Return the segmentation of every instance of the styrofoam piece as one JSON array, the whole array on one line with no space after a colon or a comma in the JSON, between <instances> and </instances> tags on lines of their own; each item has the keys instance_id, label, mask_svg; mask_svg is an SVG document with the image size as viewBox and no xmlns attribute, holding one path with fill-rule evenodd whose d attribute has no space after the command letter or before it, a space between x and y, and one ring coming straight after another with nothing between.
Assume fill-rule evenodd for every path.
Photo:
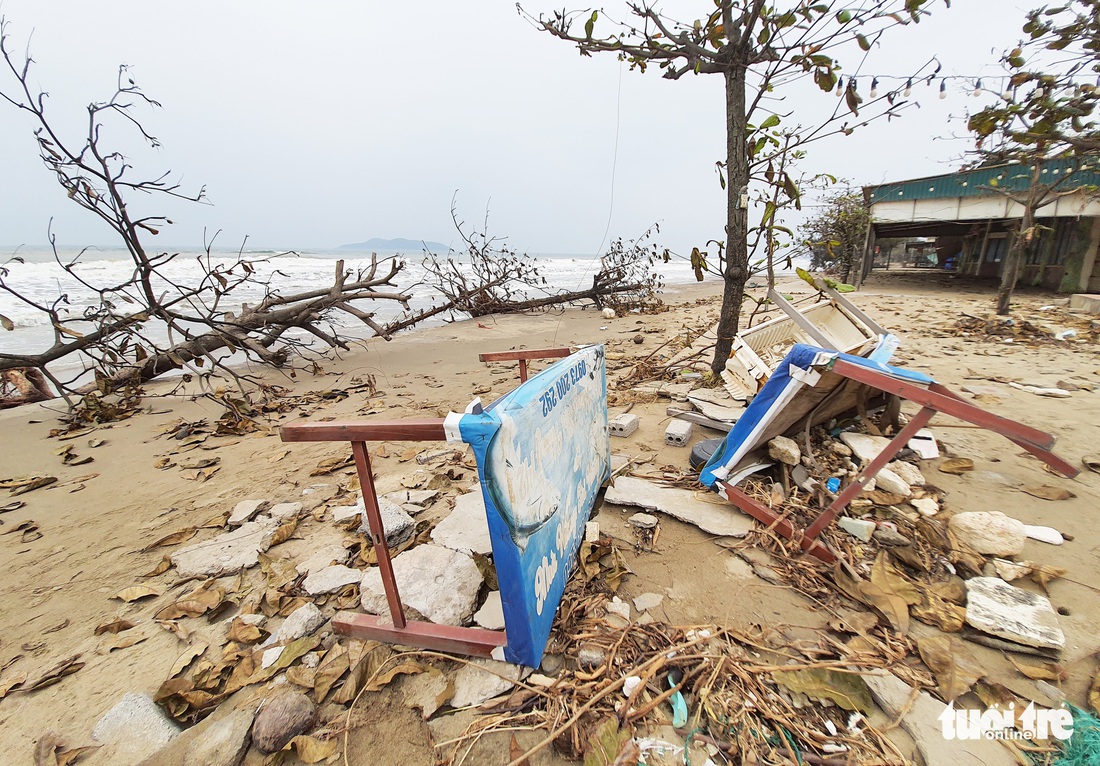
<instances>
[{"instance_id":1,"label":"styrofoam piece","mask_svg":"<svg viewBox=\"0 0 1100 766\"><path fill-rule=\"evenodd\" d=\"M637 416L629 413L623 413L609 419L608 424L610 436L627 437L637 431L639 424L639 420Z\"/></svg>"},{"instance_id":2,"label":"styrofoam piece","mask_svg":"<svg viewBox=\"0 0 1100 766\"><path fill-rule=\"evenodd\" d=\"M669 422L665 432L665 442L667 445L680 447L687 446L693 431L693 423L673 418L674 419Z\"/></svg>"},{"instance_id":3,"label":"styrofoam piece","mask_svg":"<svg viewBox=\"0 0 1100 766\"><path fill-rule=\"evenodd\" d=\"M907 443L908 448L912 450L919 455L921 459L933 459L939 457L940 454L936 440L931 430L927 429L919 429Z\"/></svg>"}]
</instances>

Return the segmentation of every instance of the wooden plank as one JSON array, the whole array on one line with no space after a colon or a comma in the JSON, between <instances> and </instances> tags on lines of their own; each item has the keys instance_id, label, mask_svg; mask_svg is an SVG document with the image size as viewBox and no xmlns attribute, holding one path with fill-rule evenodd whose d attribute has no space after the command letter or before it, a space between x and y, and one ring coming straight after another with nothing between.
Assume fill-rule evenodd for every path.
<instances>
[{"instance_id":1,"label":"wooden plank","mask_svg":"<svg viewBox=\"0 0 1100 766\"><path fill-rule=\"evenodd\" d=\"M342 422L296 422L281 427L280 434L282 442L349 441L412 441L445 440L446 436L443 425L444 419L429 419L380 420L370 421Z\"/></svg>"},{"instance_id":2,"label":"wooden plank","mask_svg":"<svg viewBox=\"0 0 1100 766\"><path fill-rule=\"evenodd\" d=\"M886 335L890 333L878 324L870 317L857 307L848 299L834 289L830 287L820 278L815 278L815 285L820 290L834 302L856 317L874 332L880 335Z\"/></svg>"},{"instance_id":3,"label":"wooden plank","mask_svg":"<svg viewBox=\"0 0 1100 766\"><path fill-rule=\"evenodd\" d=\"M479 362L510 361L553 358L561 358L569 356L571 352L569 348L560 348L537 349L530 349L502 352L495 352L479 354Z\"/></svg>"},{"instance_id":4,"label":"wooden plank","mask_svg":"<svg viewBox=\"0 0 1100 766\"><path fill-rule=\"evenodd\" d=\"M406 626L403 608L382 521L368 453L365 442L355 440L352 445L357 472L363 496L364 506L376 558L391 614L392 624L399 629Z\"/></svg>"},{"instance_id":5,"label":"wooden plank","mask_svg":"<svg viewBox=\"0 0 1100 766\"><path fill-rule=\"evenodd\" d=\"M507 639L504 631L493 631L479 628L450 626L418 621L409 622L402 628L398 628L381 617L359 613L340 611L332 618L332 626L336 633L366 640L374 640L435 650L489 658L494 650L507 644Z\"/></svg>"}]
</instances>

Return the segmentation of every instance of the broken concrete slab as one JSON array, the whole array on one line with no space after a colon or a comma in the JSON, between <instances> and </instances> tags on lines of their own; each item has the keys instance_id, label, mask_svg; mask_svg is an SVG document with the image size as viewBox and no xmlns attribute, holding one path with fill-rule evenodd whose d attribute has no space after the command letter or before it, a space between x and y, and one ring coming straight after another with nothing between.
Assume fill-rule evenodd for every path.
<instances>
[{"instance_id":1,"label":"broken concrete slab","mask_svg":"<svg viewBox=\"0 0 1100 766\"><path fill-rule=\"evenodd\" d=\"M288 503L279 503L272 506L266 512L268 516L281 523L297 517L299 513L303 510L303 504L300 502L290 502Z\"/></svg>"},{"instance_id":2,"label":"broken concrete slab","mask_svg":"<svg viewBox=\"0 0 1100 766\"><path fill-rule=\"evenodd\" d=\"M315 604L310 601L287 616L281 626L260 646L269 646L273 644L286 643L313 633L323 625L326 619Z\"/></svg>"},{"instance_id":3,"label":"broken concrete slab","mask_svg":"<svg viewBox=\"0 0 1100 766\"><path fill-rule=\"evenodd\" d=\"M840 440L851 449L856 457L864 463L869 463L883 451L888 445L890 440L884 437L852 432L843 432L839 434Z\"/></svg>"},{"instance_id":4,"label":"broken concrete slab","mask_svg":"<svg viewBox=\"0 0 1100 766\"><path fill-rule=\"evenodd\" d=\"M801 452L797 443L792 439L782 436L777 436L768 442L767 447L769 456L775 460L790 466L799 466L801 458Z\"/></svg>"},{"instance_id":5,"label":"broken concrete slab","mask_svg":"<svg viewBox=\"0 0 1100 766\"><path fill-rule=\"evenodd\" d=\"M904 497L909 497L912 493L910 485L895 472L887 468L883 468L875 475L876 487L881 490Z\"/></svg>"},{"instance_id":6,"label":"broken concrete slab","mask_svg":"<svg viewBox=\"0 0 1100 766\"><path fill-rule=\"evenodd\" d=\"M107 745L112 745L113 762L137 763L166 745L180 733L179 727L169 719L148 694L126 693L118 703L104 714L95 725L92 732L92 740Z\"/></svg>"},{"instance_id":7,"label":"broken concrete slab","mask_svg":"<svg viewBox=\"0 0 1100 766\"><path fill-rule=\"evenodd\" d=\"M523 672L522 667L508 663L482 659L477 659L470 662L456 673L454 679L454 694L450 703L453 708L460 708L476 705L510 690L520 678Z\"/></svg>"},{"instance_id":8,"label":"broken concrete slab","mask_svg":"<svg viewBox=\"0 0 1100 766\"><path fill-rule=\"evenodd\" d=\"M925 764L929 766L944 764L955 766L1015 766L1016 762L1010 751L994 740L981 739L961 741L946 739L942 717L949 707L924 691L918 692L889 672L877 671L861 675L867 684L875 702L892 721L901 716L901 726L912 738Z\"/></svg>"},{"instance_id":9,"label":"broken concrete slab","mask_svg":"<svg viewBox=\"0 0 1100 766\"><path fill-rule=\"evenodd\" d=\"M298 573L307 575L315 571L326 568L335 564L343 564L347 562L350 552L340 544L332 543L323 546L310 554L296 566Z\"/></svg>"},{"instance_id":10,"label":"broken concrete slab","mask_svg":"<svg viewBox=\"0 0 1100 766\"><path fill-rule=\"evenodd\" d=\"M246 499L237 503L227 520L227 525L233 527L239 526L250 520L269 505L269 501L262 499Z\"/></svg>"},{"instance_id":11,"label":"broken concrete slab","mask_svg":"<svg viewBox=\"0 0 1100 766\"><path fill-rule=\"evenodd\" d=\"M251 729L254 718L252 710L238 710L211 723L206 729L201 737L196 737L189 747L183 759L183 766L237 766L241 761L251 742Z\"/></svg>"},{"instance_id":12,"label":"broken concrete slab","mask_svg":"<svg viewBox=\"0 0 1100 766\"><path fill-rule=\"evenodd\" d=\"M636 610L640 612L644 612L657 607L663 602L664 596L656 593L643 593L633 599L633 603Z\"/></svg>"},{"instance_id":13,"label":"broken concrete slab","mask_svg":"<svg viewBox=\"0 0 1100 766\"><path fill-rule=\"evenodd\" d=\"M687 397L688 402L707 418L718 421L729 423L735 423L745 411L742 407L723 391L716 389L695 389Z\"/></svg>"},{"instance_id":14,"label":"broken concrete slab","mask_svg":"<svg viewBox=\"0 0 1100 766\"><path fill-rule=\"evenodd\" d=\"M628 524L643 529L651 529L657 526L659 522L658 518L650 514L640 512L634 514L627 519Z\"/></svg>"},{"instance_id":15,"label":"broken concrete slab","mask_svg":"<svg viewBox=\"0 0 1100 766\"><path fill-rule=\"evenodd\" d=\"M433 544L423 544L404 552L392 559L395 577L404 605L417 611L427 619L438 624L463 625L475 611L478 592L482 583L482 576L469 554ZM366 572L361 583L362 607L367 613L382 615L390 613L380 573L375 566Z\"/></svg>"},{"instance_id":16,"label":"broken concrete slab","mask_svg":"<svg viewBox=\"0 0 1100 766\"><path fill-rule=\"evenodd\" d=\"M1035 395L1053 398L1068 398L1072 396L1071 392L1055 387L1045 387L1021 384L1014 382L1009 382L1009 386L1019 390L1034 394Z\"/></svg>"},{"instance_id":17,"label":"broken concrete slab","mask_svg":"<svg viewBox=\"0 0 1100 766\"><path fill-rule=\"evenodd\" d=\"M652 381L635 386L631 390L637 393L668 397L676 401L686 401L689 394L693 389L694 383L690 382L682 383L676 383L665 381Z\"/></svg>"},{"instance_id":18,"label":"broken concrete slab","mask_svg":"<svg viewBox=\"0 0 1100 766\"><path fill-rule=\"evenodd\" d=\"M605 494L605 502L618 505L633 506L656 510L684 522L695 525L707 533L721 536L744 537L753 526L753 520L739 511L730 504L722 502L715 496L715 502L708 502L697 498L694 492L683 489L668 488L640 479L625 476L616 478Z\"/></svg>"},{"instance_id":19,"label":"broken concrete slab","mask_svg":"<svg viewBox=\"0 0 1100 766\"><path fill-rule=\"evenodd\" d=\"M504 630L505 624L500 591L490 591L484 604L474 615L474 622L481 627L490 630Z\"/></svg>"},{"instance_id":20,"label":"broken concrete slab","mask_svg":"<svg viewBox=\"0 0 1100 766\"><path fill-rule=\"evenodd\" d=\"M387 546L391 548L395 548L412 538L415 530L415 522L411 516L398 505L383 498L379 498L378 504ZM358 532L369 535L369 526L366 515L364 499L360 496L357 506L362 518Z\"/></svg>"},{"instance_id":21,"label":"broken concrete slab","mask_svg":"<svg viewBox=\"0 0 1100 766\"><path fill-rule=\"evenodd\" d=\"M867 520L845 516L838 517L837 523L840 528L863 542L869 542L874 534L876 527L875 522Z\"/></svg>"},{"instance_id":22,"label":"broken concrete slab","mask_svg":"<svg viewBox=\"0 0 1100 766\"><path fill-rule=\"evenodd\" d=\"M432 530L431 539L437 544L454 550L489 555L492 549L482 490L478 485L474 490L457 497L453 511Z\"/></svg>"},{"instance_id":23,"label":"broken concrete slab","mask_svg":"<svg viewBox=\"0 0 1100 766\"><path fill-rule=\"evenodd\" d=\"M953 514L948 522L949 530L959 542L965 544L980 554L1002 556L1013 556L1022 552L1027 537L1025 524L998 511L987 512L976 511Z\"/></svg>"},{"instance_id":24,"label":"broken concrete slab","mask_svg":"<svg viewBox=\"0 0 1100 766\"><path fill-rule=\"evenodd\" d=\"M381 497L398 505L411 515L415 516L433 503L439 494L439 490L415 490L403 489L403 490L387 493Z\"/></svg>"},{"instance_id":25,"label":"broken concrete slab","mask_svg":"<svg viewBox=\"0 0 1100 766\"><path fill-rule=\"evenodd\" d=\"M922 472L915 466L911 463L905 461L895 460L888 464L887 468L895 474L908 485L917 487L924 486L927 482Z\"/></svg>"},{"instance_id":26,"label":"broken concrete slab","mask_svg":"<svg viewBox=\"0 0 1100 766\"><path fill-rule=\"evenodd\" d=\"M342 565L333 565L315 571L309 574L302 583L303 588L310 596L316 596L336 592L347 585L361 583L363 571Z\"/></svg>"},{"instance_id":27,"label":"broken concrete slab","mask_svg":"<svg viewBox=\"0 0 1100 766\"><path fill-rule=\"evenodd\" d=\"M243 524L235 530L217 536L210 540L180 549L171 555L171 561L176 568L178 576L185 578L206 577L217 577L255 566L259 560L259 554L268 550L279 522L263 516Z\"/></svg>"},{"instance_id":28,"label":"broken concrete slab","mask_svg":"<svg viewBox=\"0 0 1100 766\"><path fill-rule=\"evenodd\" d=\"M334 522L339 523L344 522L350 519L359 518L361 511L359 505L345 505L333 507L331 511Z\"/></svg>"},{"instance_id":29,"label":"broken concrete slab","mask_svg":"<svg viewBox=\"0 0 1100 766\"><path fill-rule=\"evenodd\" d=\"M1056 649L1061 649L1065 644L1065 636L1059 625L1056 613L1047 598L1011 585L998 577L976 577L966 581L967 599L965 621L971 626L985 633L1029 646Z\"/></svg>"}]
</instances>

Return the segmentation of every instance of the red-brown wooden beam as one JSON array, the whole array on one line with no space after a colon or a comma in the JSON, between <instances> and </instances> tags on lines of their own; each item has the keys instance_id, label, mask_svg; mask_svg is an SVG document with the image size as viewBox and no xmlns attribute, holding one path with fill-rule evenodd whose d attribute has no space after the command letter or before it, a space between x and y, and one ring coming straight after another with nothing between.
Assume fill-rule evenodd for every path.
<instances>
[{"instance_id":1,"label":"red-brown wooden beam","mask_svg":"<svg viewBox=\"0 0 1100 766\"><path fill-rule=\"evenodd\" d=\"M731 503L763 524L773 529L787 538L798 543L802 549L826 563L834 563L837 559L836 555L820 542L802 533L787 521L782 519L770 509L732 485L723 481L718 481L720 492Z\"/></svg>"},{"instance_id":2,"label":"red-brown wooden beam","mask_svg":"<svg viewBox=\"0 0 1100 766\"><path fill-rule=\"evenodd\" d=\"M444 419L429 419L378 420L372 421L340 422L296 422L281 427L280 432L281 440L285 442L340 441L412 441L445 440Z\"/></svg>"},{"instance_id":3,"label":"red-brown wooden beam","mask_svg":"<svg viewBox=\"0 0 1100 766\"><path fill-rule=\"evenodd\" d=\"M479 354L479 360L483 362L500 361L518 361L521 384L528 379L528 368L527 361L531 359L562 358L570 355L571 351L567 348L553 348L549 349L533 349L504 352L495 352Z\"/></svg>"},{"instance_id":4,"label":"red-brown wooden beam","mask_svg":"<svg viewBox=\"0 0 1100 766\"><path fill-rule=\"evenodd\" d=\"M381 516L368 453L365 442L361 441L352 441L352 448L358 476L363 496L365 511L380 574L386 594L393 624L398 629L406 627L406 622L386 538L384 526Z\"/></svg>"},{"instance_id":5,"label":"red-brown wooden beam","mask_svg":"<svg viewBox=\"0 0 1100 766\"><path fill-rule=\"evenodd\" d=\"M489 657L496 648L505 646L507 642L505 632L478 628L456 627L418 621L409 622L401 629L380 617L360 613L340 611L333 617L332 624L335 632L355 638L420 647L440 651L485 657Z\"/></svg>"}]
</instances>

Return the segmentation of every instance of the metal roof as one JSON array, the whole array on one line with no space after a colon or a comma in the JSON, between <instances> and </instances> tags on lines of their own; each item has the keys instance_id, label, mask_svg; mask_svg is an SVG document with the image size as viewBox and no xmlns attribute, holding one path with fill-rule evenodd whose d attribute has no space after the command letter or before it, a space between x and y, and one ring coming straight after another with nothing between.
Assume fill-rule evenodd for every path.
<instances>
[{"instance_id":1,"label":"metal roof","mask_svg":"<svg viewBox=\"0 0 1100 766\"><path fill-rule=\"evenodd\" d=\"M940 199L995 194L989 187L996 187L1020 191L1029 187L1031 171L1027 165L1013 164L979 168L972 170L864 187L869 194L871 203L893 201L923 199ZM1083 162L1077 170L1072 169L1081 160L1064 159L1049 161L1042 166L1043 181L1053 183L1066 174L1072 174L1072 180L1061 185L1059 190L1068 190L1086 186L1100 186L1100 168L1095 160Z\"/></svg>"}]
</instances>

